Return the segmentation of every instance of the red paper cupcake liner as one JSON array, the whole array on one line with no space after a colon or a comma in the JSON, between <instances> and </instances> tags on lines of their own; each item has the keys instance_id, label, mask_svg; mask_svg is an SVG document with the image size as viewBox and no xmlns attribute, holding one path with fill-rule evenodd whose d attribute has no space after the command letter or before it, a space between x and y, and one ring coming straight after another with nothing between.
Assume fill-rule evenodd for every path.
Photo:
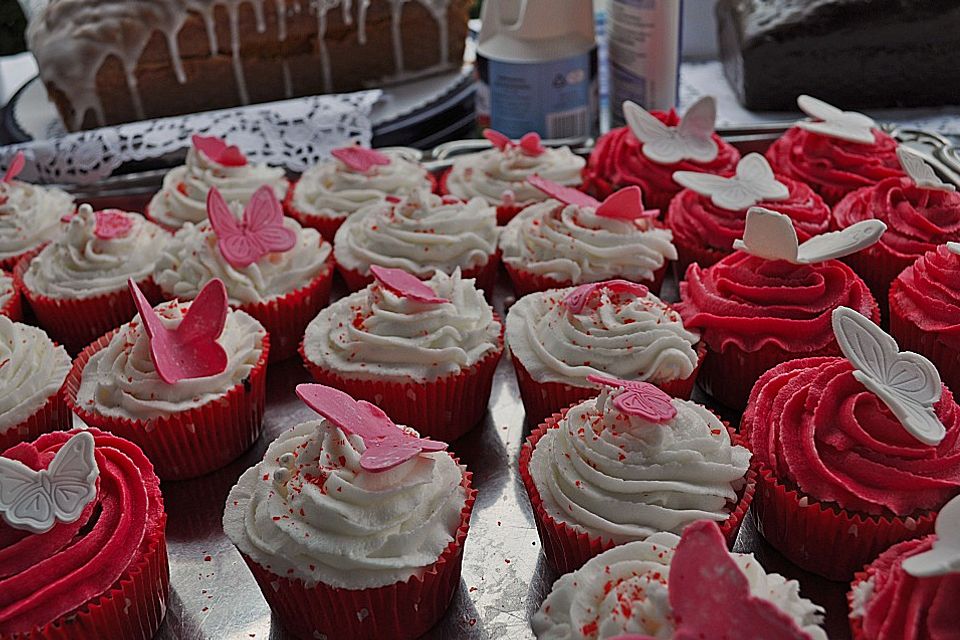
<instances>
[{"instance_id":1,"label":"red paper cupcake liner","mask_svg":"<svg viewBox=\"0 0 960 640\"><path fill-rule=\"evenodd\" d=\"M12 256L4 258L0 258L0 270L11 272L13 271L17 264L19 262L26 257L36 255L47 243L45 242L39 245Z\"/></svg>"},{"instance_id":2,"label":"red paper cupcake liner","mask_svg":"<svg viewBox=\"0 0 960 640\"><path fill-rule=\"evenodd\" d=\"M417 638L424 634L442 618L452 600L460 581L463 548L468 533L470 517L477 492L471 486L471 473L465 471L463 485L467 491L467 499L461 514L461 521L454 538L437 560L419 575L391 585L361 590L337 588L320 583L309 587L302 581L279 576L242 554L271 609L287 632L302 640L313 640L319 637L342 640L381 639L401 640Z\"/></svg>"},{"instance_id":3,"label":"red paper cupcake liner","mask_svg":"<svg viewBox=\"0 0 960 640\"><path fill-rule=\"evenodd\" d=\"M558 382L537 382L516 356L511 353L510 358L514 367L528 424L539 424L551 415L571 405L598 395L599 389L592 387L581 387ZM702 340L697 347L698 361L696 367L688 378L657 383L656 386L672 397L689 400L693 391L700 367L706 355L706 348Z\"/></svg>"},{"instance_id":4,"label":"red paper cupcake liner","mask_svg":"<svg viewBox=\"0 0 960 640\"><path fill-rule=\"evenodd\" d=\"M83 371L92 356L107 346L117 330L102 337L81 352L66 379L63 395L67 405L89 426L113 433L137 444L153 464L157 475L163 480L179 480L202 476L224 466L241 455L257 440L261 431L265 397L266 367L270 349L270 336L264 336L261 356L247 377L229 390L221 397L194 408L149 420L137 420L107 416L96 412L96 407L80 406L77 399Z\"/></svg>"},{"instance_id":5,"label":"red paper cupcake liner","mask_svg":"<svg viewBox=\"0 0 960 640\"><path fill-rule=\"evenodd\" d=\"M548 513L530 472L529 466L534 449L539 441L549 429L558 428L558 424L566 415L571 407L567 407L549 418L528 436L521 449L519 464L520 475L532 506L534 518L545 557L559 573L564 574L577 570L593 557L616 546L613 540L579 531L566 523L555 519ZM739 498L727 519L718 524L730 548L735 544L742 522L753 501L757 483L755 472L750 468L745 477L746 481ZM742 444L735 432L727 425L733 444Z\"/></svg>"},{"instance_id":6,"label":"red paper cupcake liner","mask_svg":"<svg viewBox=\"0 0 960 640\"><path fill-rule=\"evenodd\" d=\"M134 301L126 286L116 291L81 299L58 299L31 291L24 283L23 278L33 257L29 256L18 262L14 270L15 283L23 292L39 324L53 339L62 344L74 356L97 338L131 320L138 313ZM137 283L150 303L155 305L164 299L162 293L151 277Z\"/></svg>"},{"instance_id":7,"label":"red paper cupcake liner","mask_svg":"<svg viewBox=\"0 0 960 640\"><path fill-rule=\"evenodd\" d=\"M12 283L12 292L9 299L0 309L0 314L5 316L16 322L22 321L23 317L23 313L22 298L20 289L15 280ZM5 272L3 275L13 275Z\"/></svg>"},{"instance_id":8,"label":"red paper cupcake liner","mask_svg":"<svg viewBox=\"0 0 960 640\"><path fill-rule=\"evenodd\" d=\"M493 377L503 350L503 322L494 314L501 323L501 330L496 349L486 355L473 365L455 374L448 375L432 381L419 383L414 381L368 380L345 377L332 370L320 366L308 359L301 343L300 353L304 363L316 382L342 390L356 399L362 399L377 405L396 423L414 428L422 435L448 442L455 440L476 426L486 413L492 388Z\"/></svg>"},{"instance_id":9,"label":"red paper cupcake liner","mask_svg":"<svg viewBox=\"0 0 960 640\"><path fill-rule=\"evenodd\" d=\"M0 640L99 640L112 639L135 640L150 640L157 633L166 611L169 588L169 572L166 541L164 530L166 519L165 513L155 531L147 533L147 537L142 545L143 553L134 566L130 567L111 589L77 610L52 622L28 632L9 635L0 633Z\"/></svg>"},{"instance_id":10,"label":"red paper cupcake liner","mask_svg":"<svg viewBox=\"0 0 960 640\"><path fill-rule=\"evenodd\" d=\"M516 267L504 261L505 267L511 280L515 294L518 298L531 293L574 286L573 281L563 281L531 272L525 269ZM654 280L640 280L636 282L645 286L655 295L659 295L670 261L665 260L664 264L654 272ZM623 276L611 276L614 278Z\"/></svg>"},{"instance_id":11,"label":"red paper cupcake liner","mask_svg":"<svg viewBox=\"0 0 960 640\"><path fill-rule=\"evenodd\" d=\"M923 355L932 361L937 368L943 383L955 393L960 393L960 350L946 343L937 331L925 331L907 318L902 304L898 298L896 279L890 289L889 304L889 322L891 335L896 339L901 350L909 350Z\"/></svg>"},{"instance_id":12,"label":"red paper cupcake liner","mask_svg":"<svg viewBox=\"0 0 960 640\"><path fill-rule=\"evenodd\" d=\"M0 433L0 453L22 442L31 442L44 433L55 431L64 431L72 428L73 416L63 397L64 390L61 388L49 397L35 412L22 422Z\"/></svg>"},{"instance_id":13,"label":"red paper cupcake liner","mask_svg":"<svg viewBox=\"0 0 960 640\"><path fill-rule=\"evenodd\" d=\"M846 581L890 546L901 541L921 537L933 532L937 512L929 511L917 517L879 516L849 512L820 502L789 487L776 477L773 470L764 465L756 465L758 489L754 502L754 516L758 530L768 542L788 559L803 569L831 580Z\"/></svg>"},{"instance_id":14,"label":"red paper cupcake liner","mask_svg":"<svg viewBox=\"0 0 960 640\"><path fill-rule=\"evenodd\" d=\"M500 255L498 251L489 257L487 261L482 265L462 270L461 274L463 278L474 278L476 287L484 291L485 297L489 302L493 294L499 271ZM348 269L337 262L337 270L345 282L350 292L355 292L364 288L373 282L373 276L354 269Z\"/></svg>"},{"instance_id":15,"label":"red paper cupcake liner","mask_svg":"<svg viewBox=\"0 0 960 640\"><path fill-rule=\"evenodd\" d=\"M864 281L879 304L881 309L881 326L887 328L888 318L888 296L893 282L906 267L910 266L919 255L904 259L890 254L876 247L846 256L842 260L850 266Z\"/></svg>"}]
</instances>

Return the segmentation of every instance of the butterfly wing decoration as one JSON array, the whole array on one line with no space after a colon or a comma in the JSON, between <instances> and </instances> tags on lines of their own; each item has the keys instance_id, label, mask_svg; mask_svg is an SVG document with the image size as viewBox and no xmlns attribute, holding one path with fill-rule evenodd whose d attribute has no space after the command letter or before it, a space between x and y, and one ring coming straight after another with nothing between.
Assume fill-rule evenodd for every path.
<instances>
[{"instance_id":1,"label":"butterfly wing decoration","mask_svg":"<svg viewBox=\"0 0 960 640\"><path fill-rule=\"evenodd\" d=\"M225 325L227 309L227 296L225 287L222 281L215 279L207 283L190 306L177 329L168 329L141 292L132 278L128 284L148 337L151 357L158 375L166 383L173 384L185 379L192 379L216 375L226 370L228 358L223 348L217 341Z\"/></svg>"},{"instance_id":2,"label":"butterfly wing decoration","mask_svg":"<svg viewBox=\"0 0 960 640\"><path fill-rule=\"evenodd\" d=\"M506 150L512 143L509 137L495 130L487 128L483 132L483 136L496 148L502 151Z\"/></svg>"},{"instance_id":3,"label":"butterfly wing decoration","mask_svg":"<svg viewBox=\"0 0 960 640\"><path fill-rule=\"evenodd\" d=\"M547 150L542 144L540 135L535 132L530 132L521 137L520 141L517 145L525 155L535 157L543 154Z\"/></svg>"},{"instance_id":4,"label":"butterfly wing decoration","mask_svg":"<svg viewBox=\"0 0 960 640\"><path fill-rule=\"evenodd\" d=\"M630 129L643 144L642 151L647 158L659 164L674 164L683 160L692 160L702 162L709 162L716 158L718 149L712 138L712 122L708 133L704 138L704 124L712 111L715 115L715 104L712 100L704 98L693 105L677 128L669 127L638 105L629 101L625 102L623 108L625 118Z\"/></svg>"},{"instance_id":5,"label":"butterfly wing decoration","mask_svg":"<svg viewBox=\"0 0 960 640\"><path fill-rule=\"evenodd\" d=\"M619 190L608 196L596 210L596 216L612 219L631 221L644 218L656 218L660 210L645 210L640 186L631 186Z\"/></svg>"},{"instance_id":6,"label":"butterfly wing decoration","mask_svg":"<svg viewBox=\"0 0 960 640\"><path fill-rule=\"evenodd\" d=\"M698 172L683 171L675 172L673 176L674 181L703 195L711 198L712 203L721 208L734 211L743 210L760 202L781 200L789 197L789 188L784 184L777 181L769 164L761 154L751 152L737 163L736 176L729 178Z\"/></svg>"},{"instance_id":7,"label":"butterfly wing decoration","mask_svg":"<svg viewBox=\"0 0 960 640\"><path fill-rule=\"evenodd\" d=\"M214 136L202 136L194 134L191 139L194 147L212 161L225 166L235 167L244 165L248 162L245 157L238 147L233 145L228 146L224 140Z\"/></svg>"},{"instance_id":8,"label":"butterfly wing decoration","mask_svg":"<svg viewBox=\"0 0 960 640\"><path fill-rule=\"evenodd\" d=\"M802 95L797 98L797 103L801 110L816 121L800 121L796 125L806 130L826 136L863 144L873 144L875 139L873 130L876 126L876 122L866 115L851 111L844 111L820 100L807 95Z\"/></svg>"},{"instance_id":9,"label":"butterfly wing decoration","mask_svg":"<svg viewBox=\"0 0 960 640\"><path fill-rule=\"evenodd\" d=\"M922 553L906 558L902 564L905 571L913 576L922 578L946 575L950 573L960 573L960 495L949 501L938 514L935 526L937 538L934 542L932 548Z\"/></svg>"},{"instance_id":10,"label":"butterfly wing decoration","mask_svg":"<svg viewBox=\"0 0 960 640\"><path fill-rule=\"evenodd\" d=\"M21 173L25 165L25 156L23 151L18 151L15 155L10 164L6 170L2 180L3 183L10 183Z\"/></svg>"},{"instance_id":11,"label":"butterfly wing decoration","mask_svg":"<svg viewBox=\"0 0 960 640\"><path fill-rule=\"evenodd\" d=\"M878 219L860 221L842 230L824 233L811 238L799 246L798 253L798 261L805 264L809 264L847 256L871 246L877 242L886 230L886 224Z\"/></svg>"},{"instance_id":12,"label":"butterfly wing decoration","mask_svg":"<svg viewBox=\"0 0 960 640\"><path fill-rule=\"evenodd\" d=\"M738 640L747 636L753 640L809 640L810 636L799 627L792 617L768 600L752 594L747 577L728 552L724 538L716 524L711 521L696 521L685 528L671 560L668 586L670 603L676 623L673 639L678 640L691 640L707 638L714 640Z\"/></svg>"},{"instance_id":13,"label":"butterfly wing decoration","mask_svg":"<svg viewBox=\"0 0 960 640\"><path fill-rule=\"evenodd\" d=\"M11 526L37 533L47 532L57 522L75 522L86 506L96 495L96 480L99 474L94 454L95 438L88 432L80 432L71 437L56 454L47 469L35 471L18 461L0 457L0 512Z\"/></svg>"},{"instance_id":14,"label":"butterfly wing decoration","mask_svg":"<svg viewBox=\"0 0 960 640\"><path fill-rule=\"evenodd\" d=\"M296 243L296 235L294 231L284 226L284 217L281 205L275 195L271 186L265 185L256 190L244 210L244 231L247 236L263 253L284 252L293 248Z\"/></svg>"},{"instance_id":15,"label":"butterfly wing decoration","mask_svg":"<svg viewBox=\"0 0 960 640\"><path fill-rule=\"evenodd\" d=\"M331 154L354 171L362 173L366 173L377 166L385 166L391 163L390 157L376 150L356 145L331 150Z\"/></svg>"},{"instance_id":16,"label":"butterfly wing decoration","mask_svg":"<svg viewBox=\"0 0 960 640\"><path fill-rule=\"evenodd\" d=\"M925 162L916 152L903 145L899 145L896 152L901 165L905 172L918 188L951 192L956 191L956 186L942 181L937 175L932 167Z\"/></svg>"},{"instance_id":17,"label":"butterfly wing decoration","mask_svg":"<svg viewBox=\"0 0 960 640\"><path fill-rule=\"evenodd\" d=\"M375 279L388 289L397 295L419 302L437 304L449 302L449 300L438 296L428 285L413 275L400 269L388 268L377 265L371 265L370 270Z\"/></svg>"},{"instance_id":18,"label":"butterfly wing decoration","mask_svg":"<svg viewBox=\"0 0 960 640\"><path fill-rule=\"evenodd\" d=\"M446 443L416 437L401 429L379 408L365 401L358 401L342 391L321 384L301 384L296 387L297 394L309 407L347 433L360 436L366 447L360 461L362 469L375 473L386 471L424 452L440 451L446 449Z\"/></svg>"},{"instance_id":19,"label":"butterfly wing decoration","mask_svg":"<svg viewBox=\"0 0 960 640\"><path fill-rule=\"evenodd\" d=\"M621 380L595 375L588 375L587 380L595 384L625 390L614 398L613 403L616 408L623 413L641 418L655 424L662 424L670 421L677 415L677 411L673 404L670 396L655 386L646 382Z\"/></svg>"},{"instance_id":20,"label":"butterfly wing decoration","mask_svg":"<svg viewBox=\"0 0 960 640\"><path fill-rule=\"evenodd\" d=\"M956 255L960 255L960 242L946 242L947 250Z\"/></svg>"},{"instance_id":21,"label":"butterfly wing decoration","mask_svg":"<svg viewBox=\"0 0 960 640\"><path fill-rule=\"evenodd\" d=\"M846 307L840 307L833 312L832 322L835 335L842 352L855 368L853 376L885 404L912 436L924 444L935 446L945 437L945 428L934 411L934 404L941 398L942 384L937 368L923 356L910 352L900 352L896 341L868 319L855 311Z\"/></svg>"},{"instance_id":22,"label":"butterfly wing decoration","mask_svg":"<svg viewBox=\"0 0 960 640\"><path fill-rule=\"evenodd\" d=\"M549 196L567 205L575 206L583 208L597 208L602 204L587 194L577 189L564 186L544 178L538 175L528 177L527 182L532 186Z\"/></svg>"}]
</instances>

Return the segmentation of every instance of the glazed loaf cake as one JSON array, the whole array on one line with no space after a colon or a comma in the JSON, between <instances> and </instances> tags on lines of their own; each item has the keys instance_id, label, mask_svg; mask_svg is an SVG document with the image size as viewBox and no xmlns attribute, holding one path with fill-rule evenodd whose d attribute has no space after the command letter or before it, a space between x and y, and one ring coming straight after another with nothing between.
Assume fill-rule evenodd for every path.
<instances>
[{"instance_id":1,"label":"glazed loaf cake","mask_svg":"<svg viewBox=\"0 0 960 640\"><path fill-rule=\"evenodd\" d=\"M462 63L470 0L217 0L53 0L31 23L26 34L48 92L70 130L338 91L350 91L443 70Z\"/></svg>"},{"instance_id":2,"label":"glazed loaf cake","mask_svg":"<svg viewBox=\"0 0 960 640\"><path fill-rule=\"evenodd\" d=\"M960 3L956 0L718 0L717 11L720 46L725 73L744 106L751 109L794 110L797 95L810 94L843 108L913 106L956 103L960 92L960 67L956 63L956 52L960 47Z\"/></svg>"}]
</instances>

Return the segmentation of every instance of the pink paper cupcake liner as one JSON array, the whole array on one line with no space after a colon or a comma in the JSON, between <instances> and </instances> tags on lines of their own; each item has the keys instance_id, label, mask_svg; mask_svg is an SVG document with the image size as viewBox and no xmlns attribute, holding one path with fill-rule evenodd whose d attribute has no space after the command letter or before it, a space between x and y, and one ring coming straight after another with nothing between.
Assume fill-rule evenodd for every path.
<instances>
[{"instance_id":1,"label":"pink paper cupcake liner","mask_svg":"<svg viewBox=\"0 0 960 640\"><path fill-rule=\"evenodd\" d=\"M530 472L529 466L534 449L539 441L549 429L558 428L558 424L567 413L570 406L554 414L529 435L521 449L519 464L521 478L531 503L535 522L545 557L559 573L565 574L581 568L588 560L618 545L612 540L579 531L566 523L555 519L548 513ZM751 468L745 476L746 481L739 498L727 519L718 524L730 548L735 543L742 522L753 501L757 483L755 473ZM734 431L727 426L733 444L742 444Z\"/></svg>"},{"instance_id":2,"label":"pink paper cupcake liner","mask_svg":"<svg viewBox=\"0 0 960 640\"><path fill-rule=\"evenodd\" d=\"M806 570L831 580L846 581L890 546L901 541L921 537L933 532L937 512L927 511L915 517L879 516L849 512L813 499L788 486L776 477L773 470L764 465L757 465L758 490L754 502L754 515L758 530L769 543L793 563Z\"/></svg>"},{"instance_id":3,"label":"pink paper cupcake liner","mask_svg":"<svg viewBox=\"0 0 960 640\"><path fill-rule=\"evenodd\" d=\"M64 389L62 388L49 397L35 412L22 422L0 433L0 454L19 443L33 441L43 433L68 430L72 427L73 415L64 400Z\"/></svg>"},{"instance_id":4,"label":"pink paper cupcake liner","mask_svg":"<svg viewBox=\"0 0 960 640\"><path fill-rule=\"evenodd\" d=\"M143 547L143 553L136 563L126 571L111 589L77 610L52 622L28 632L11 635L0 633L0 640L102 640L106 639L149 640L157 633L166 611L169 588L169 573L166 542L164 530L166 519L165 513L154 531L148 532Z\"/></svg>"},{"instance_id":5,"label":"pink paper cupcake liner","mask_svg":"<svg viewBox=\"0 0 960 640\"><path fill-rule=\"evenodd\" d=\"M270 336L264 336L260 359L246 378L226 392L224 396L195 408L150 420L136 420L102 415L96 411L96 407L80 406L77 399L83 371L91 357L109 344L116 331L112 331L84 349L74 362L64 386L64 398L68 407L89 426L113 433L137 444L153 464L157 475L163 480L180 480L201 476L220 468L237 458L255 442L261 431L265 397L266 366L270 349Z\"/></svg>"},{"instance_id":6,"label":"pink paper cupcake liner","mask_svg":"<svg viewBox=\"0 0 960 640\"><path fill-rule=\"evenodd\" d=\"M531 293L553 289L574 286L573 281L563 281L531 272L525 269L516 267L504 261L505 267L511 280L515 294L518 298ZM654 280L638 280L637 283L644 285L655 295L659 295L670 261L665 260L664 264L654 272Z\"/></svg>"},{"instance_id":7,"label":"pink paper cupcake liner","mask_svg":"<svg viewBox=\"0 0 960 640\"><path fill-rule=\"evenodd\" d=\"M483 290L487 301L491 299L499 272L500 255L498 251L489 257L487 261L482 265L461 270L462 277L475 279L476 288ZM337 262L337 270L346 283L348 289L352 292L359 291L373 282L373 276L354 269L348 269Z\"/></svg>"},{"instance_id":8,"label":"pink paper cupcake liner","mask_svg":"<svg viewBox=\"0 0 960 640\"><path fill-rule=\"evenodd\" d=\"M551 415L571 405L598 395L599 389L592 387L581 387L558 382L537 382L516 356L511 353L510 358L514 367L528 424L538 424ZM706 348L702 340L697 347L698 360L697 365L691 375L684 379L665 381L655 385L672 397L689 400L692 394L699 371L706 354Z\"/></svg>"},{"instance_id":9,"label":"pink paper cupcake liner","mask_svg":"<svg viewBox=\"0 0 960 640\"><path fill-rule=\"evenodd\" d=\"M925 331L907 318L902 303L899 302L897 292L899 281L895 280L890 290L889 301L889 321L891 335L896 339L901 350L908 350L924 355L935 364L943 382L948 388L956 392L960 392L960 350L948 344L938 332Z\"/></svg>"},{"instance_id":10,"label":"pink paper cupcake liner","mask_svg":"<svg viewBox=\"0 0 960 640\"><path fill-rule=\"evenodd\" d=\"M501 320L501 331L496 348L470 367L459 372L427 382L354 379L342 376L336 372L318 365L307 358L302 343L300 349L302 360L316 382L342 390L357 399L362 399L377 405L396 423L414 428L422 435L448 442L455 440L473 428L481 421L487 410L495 371L503 350L503 324Z\"/></svg>"},{"instance_id":11,"label":"pink paper cupcake liner","mask_svg":"<svg viewBox=\"0 0 960 640\"><path fill-rule=\"evenodd\" d=\"M0 309L0 314L5 316L16 322L22 321L23 315L22 298L20 288L15 281L12 281L12 293L7 301ZM13 275L5 272L3 275Z\"/></svg>"},{"instance_id":12,"label":"pink paper cupcake liner","mask_svg":"<svg viewBox=\"0 0 960 640\"><path fill-rule=\"evenodd\" d=\"M420 574L405 581L381 587L358 590L331 587L322 583L310 587L302 581L279 576L242 554L271 609L288 633L301 640L313 640L320 637L342 640L379 639L403 640L417 638L424 634L440 620L449 606L460 581L463 547L467 537L469 522L477 491L471 487L471 473L465 472L463 484L467 491L467 499L461 514L461 521L454 538L437 560Z\"/></svg>"}]
</instances>

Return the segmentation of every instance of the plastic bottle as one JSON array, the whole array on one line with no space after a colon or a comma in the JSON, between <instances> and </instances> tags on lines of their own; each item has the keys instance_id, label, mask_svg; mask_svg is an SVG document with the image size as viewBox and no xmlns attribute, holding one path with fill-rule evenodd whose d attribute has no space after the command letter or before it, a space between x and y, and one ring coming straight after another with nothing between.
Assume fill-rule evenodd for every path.
<instances>
[{"instance_id":1,"label":"plastic bottle","mask_svg":"<svg viewBox=\"0 0 960 640\"><path fill-rule=\"evenodd\" d=\"M547 138L585 137L596 133L597 113L597 49L595 40L593 6L589 0L485 0L477 52L477 113L480 126L489 126L513 138L534 131Z\"/></svg>"},{"instance_id":2,"label":"plastic bottle","mask_svg":"<svg viewBox=\"0 0 960 640\"><path fill-rule=\"evenodd\" d=\"M648 109L667 110L676 106L679 86L680 36L682 0L611 0L608 19L611 109L613 126L623 125L622 102L630 100Z\"/></svg>"}]
</instances>

